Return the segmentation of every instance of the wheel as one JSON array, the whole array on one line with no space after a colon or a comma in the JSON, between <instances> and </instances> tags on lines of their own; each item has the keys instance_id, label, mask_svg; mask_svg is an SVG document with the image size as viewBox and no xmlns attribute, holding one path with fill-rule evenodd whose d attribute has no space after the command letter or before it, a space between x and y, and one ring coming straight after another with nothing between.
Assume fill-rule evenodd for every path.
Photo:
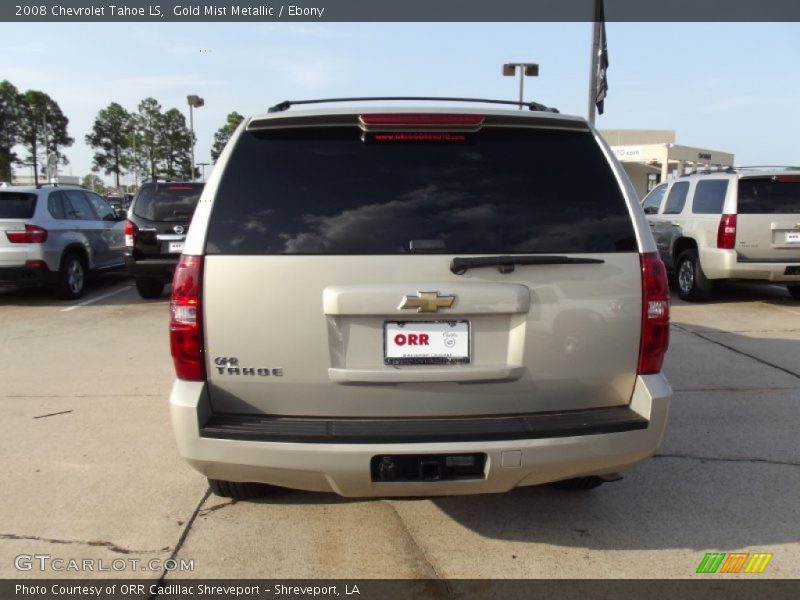
<instances>
[{"instance_id":1,"label":"wheel","mask_svg":"<svg viewBox=\"0 0 800 600\"><path fill-rule=\"evenodd\" d=\"M692 302L698 302L708 299L711 293L712 285L703 272L699 260L697 250L691 249L681 253L677 262L677 282L679 295L681 299Z\"/></svg>"},{"instance_id":2,"label":"wheel","mask_svg":"<svg viewBox=\"0 0 800 600\"><path fill-rule=\"evenodd\" d=\"M597 476L586 476L554 482L550 484L554 488L562 490L575 491L582 491L597 488L605 482L603 479Z\"/></svg>"},{"instance_id":3,"label":"wheel","mask_svg":"<svg viewBox=\"0 0 800 600\"><path fill-rule=\"evenodd\" d=\"M148 277L140 277L135 279L137 290L141 297L147 299L155 299L160 297L163 291L165 283L157 279Z\"/></svg>"},{"instance_id":4,"label":"wheel","mask_svg":"<svg viewBox=\"0 0 800 600\"><path fill-rule=\"evenodd\" d=\"M86 282L87 272L85 261L81 255L73 252L68 254L63 258L60 270L57 275L57 279L55 292L57 297L63 299L79 299L83 294Z\"/></svg>"},{"instance_id":5,"label":"wheel","mask_svg":"<svg viewBox=\"0 0 800 600\"><path fill-rule=\"evenodd\" d=\"M798 300L800 300L800 285L787 285L787 288L789 292L793 299Z\"/></svg>"},{"instance_id":6,"label":"wheel","mask_svg":"<svg viewBox=\"0 0 800 600\"><path fill-rule=\"evenodd\" d=\"M208 482L211 490L215 495L223 497L231 498L235 500L244 500L265 495L271 487L263 484L244 482L233 482L211 479L209 477Z\"/></svg>"}]
</instances>

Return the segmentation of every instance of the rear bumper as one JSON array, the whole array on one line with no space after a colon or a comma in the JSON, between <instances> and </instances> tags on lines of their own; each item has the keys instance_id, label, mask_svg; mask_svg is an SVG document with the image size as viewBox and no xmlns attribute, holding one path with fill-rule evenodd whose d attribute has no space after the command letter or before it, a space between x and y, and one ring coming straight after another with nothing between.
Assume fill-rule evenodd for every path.
<instances>
[{"instance_id":1,"label":"rear bumper","mask_svg":"<svg viewBox=\"0 0 800 600\"><path fill-rule=\"evenodd\" d=\"M597 475L625 470L648 458L660 445L667 421L671 390L663 374L638 377L629 409L647 422L635 429L577 436L563 430L551 437L434 442L347 443L260 441L243 436L209 437L207 425L212 419L205 383L199 382L175 381L170 398L171 417L180 453L195 469L212 479L259 482L285 487L312 491L331 492L352 497L468 494L505 492L518 486L533 485L585 475ZM370 460L377 455L428 454L447 455L461 453L485 453L487 458L483 479L418 482L372 482Z\"/></svg>"},{"instance_id":2,"label":"rear bumper","mask_svg":"<svg viewBox=\"0 0 800 600\"><path fill-rule=\"evenodd\" d=\"M169 258L147 259L136 259L131 255L126 253L124 257L126 270L134 277L151 277L167 283L171 283L179 257Z\"/></svg>"},{"instance_id":3,"label":"rear bumper","mask_svg":"<svg viewBox=\"0 0 800 600\"><path fill-rule=\"evenodd\" d=\"M793 262L788 261L782 262L739 262L737 252L733 250L725 250L713 248L708 248L700 251L700 261L703 271L708 279L737 279L760 280L779 282L800 282L800 274L787 276L786 271L787 267L800 267L800 260Z\"/></svg>"},{"instance_id":4,"label":"rear bumper","mask_svg":"<svg viewBox=\"0 0 800 600\"><path fill-rule=\"evenodd\" d=\"M34 287L47 285L52 282L52 277L44 262L41 266L35 267L27 267L23 266L17 267L0 267L0 286L7 287Z\"/></svg>"}]
</instances>

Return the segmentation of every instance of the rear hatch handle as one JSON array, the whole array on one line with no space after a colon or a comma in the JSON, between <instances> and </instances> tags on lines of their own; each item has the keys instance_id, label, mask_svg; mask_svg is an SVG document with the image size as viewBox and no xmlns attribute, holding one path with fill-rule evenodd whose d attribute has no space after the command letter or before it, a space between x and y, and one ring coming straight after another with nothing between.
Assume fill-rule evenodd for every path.
<instances>
[{"instance_id":1,"label":"rear hatch handle","mask_svg":"<svg viewBox=\"0 0 800 600\"><path fill-rule=\"evenodd\" d=\"M603 264L605 260L593 258L577 258L555 255L537 255L533 256L494 256L472 257L456 257L451 260L450 269L454 274L463 275L468 269L493 266L498 266L500 273L512 273L515 269L515 265L558 265L581 264Z\"/></svg>"}]
</instances>

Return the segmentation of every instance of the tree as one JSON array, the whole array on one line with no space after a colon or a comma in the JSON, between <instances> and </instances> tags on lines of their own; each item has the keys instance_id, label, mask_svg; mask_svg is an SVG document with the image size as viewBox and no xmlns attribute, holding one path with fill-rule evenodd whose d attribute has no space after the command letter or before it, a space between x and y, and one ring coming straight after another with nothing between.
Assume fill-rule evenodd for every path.
<instances>
[{"instance_id":1,"label":"tree","mask_svg":"<svg viewBox=\"0 0 800 600\"><path fill-rule=\"evenodd\" d=\"M192 134L187 127L184 115L178 109L172 108L163 115L161 135L161 149L164 162L164 168L166 176L171 178L192 179L191 172L191 160Z\"/></svg>"},{"instance_id":2,"label":"tree","mask_svg":"<svg viewBox=\"0 0 800 600\"><path fill-rule=\"evenodd\" d=\"M235 130L245 117L235 111L227 115L226 122L214 135L214 142L211 149L211 154L212 162L216 162L228 141Z\"/></svg>"},{"instance_id":3,"label":"tree","mask_svg":"<svg viewBox=\"0 0 800 600\"><path fill-rule=\"evenodd\" d=\"M127 163L127 155L131 146L132 116L118 103L113 102L104 109L100 110L94 122L92 132L84 137L88 145L96 150L93 163L96 168L103 169L106 174L115 174L115 187L120 185L119 181L122 169Z\"/></svg>"},{"instance_id":4,"label":"tree","mask_svg":"<svg viewBox=\"0 0 800 600\"><path fill-rule=\"evenodd\" d=\"M134 117L135 136L137 151L137 160L148 178L155 177L159 174L159 165L163 157L163 152L161 146L163 115L161 111L161 106L156 99L150 97L143 100L138 107L138 112Z\"/></svg>"},{"instance_id":5,"label":"tree","mask_svg":"<svg viewBox=\"0 0 800 600\"><path fill-rule=\"evenodd\" d=\"M0 181L10 181L12 177L12 164L19 160L13 149L20 140L22 113L23 109L22 100L17 88L6 79L0 83Z\"/></svg>"},{"instance_id":6,"label":"tree","mask_svg":"<svg viewBox=\"0 0 800 600\"><path fill-rule=\"evenodd\" d=\"M104 196L107 190L103 181L97 174L91 173L93 174L88 174L83 177L81 182L84 187L91 189L96 192Z\"/></svg>"},{"instance_id":7,"label":"tree","mask_svg":"<svg viewBox=\"0 0 800 600\"><path fill-rule=\"evenodd\" d=\"M74 139L67 134L68 119L63 113L57 103L44 92L33 90L28 90L21 97L23 108L22 112L20 142L28 152L25 164L31 164L34 169L34 180L38 185L39 167L39 151L44 150L45 154L54 153L62 164L68 164L68 160L65 155L59 154L58 148L72 145Z\"/></svg>"}]
</instances>

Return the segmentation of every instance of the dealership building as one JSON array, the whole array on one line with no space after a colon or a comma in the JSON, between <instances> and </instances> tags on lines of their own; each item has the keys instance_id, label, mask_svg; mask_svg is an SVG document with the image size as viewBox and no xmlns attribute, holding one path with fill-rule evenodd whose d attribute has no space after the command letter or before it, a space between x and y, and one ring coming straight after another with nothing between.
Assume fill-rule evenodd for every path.
<instances>
[{"instance_id":1,"label":"dealership building","mask_svg":"<svg viewBox=\"0 0 800 600\"><path fill-rule=\"evenodd\" d=\"M600 132L610 146L628 174L640 198L659 183L677 174L693 170L718 169L734 166L734 155L726 152L676 144L675 130L601 130Z\"/></svg>"}]
</instances>

